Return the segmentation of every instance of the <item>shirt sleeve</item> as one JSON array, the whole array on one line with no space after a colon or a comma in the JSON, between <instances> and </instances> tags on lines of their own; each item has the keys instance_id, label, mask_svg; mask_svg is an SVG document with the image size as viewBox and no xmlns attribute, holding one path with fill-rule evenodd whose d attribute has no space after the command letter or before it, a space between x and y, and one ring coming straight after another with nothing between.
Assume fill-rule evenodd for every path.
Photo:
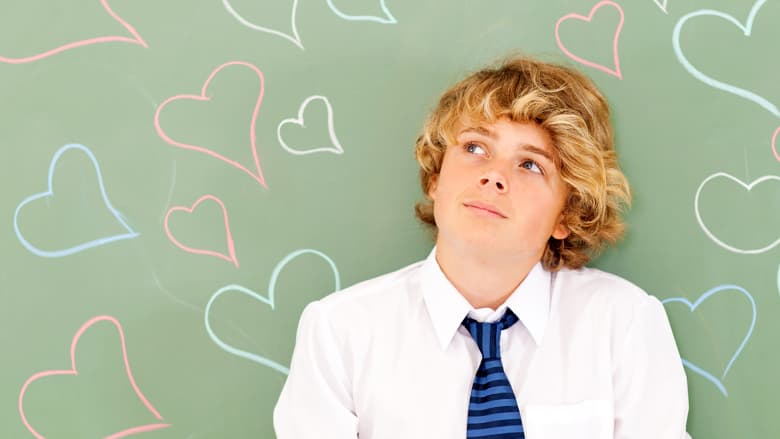
<instances>
[{"instance_id":1,"label":"shirt sleeve","mask_svg":"<svg viewBox=\"0 0 780 439\"><path fill-rule=\"evenodd\" d=\"M278 439L357 439L357 418L353 406L348 375L344 366L343 355L339 348L345 341L336 339L332 326L327 322L320 302L311 302L304 310L300 319L289 374L273 412L274 428Z\"/></svg>"},{"instance_id":2,"label":"shirt sleeve","mask_svg":"<svg viewBox=\"0 0 780 439\"><path fill-rule=\"evenodd\" d=\"M613 375L615 390L615 439L690 439L685 429L689 407L688 402L687 381L683 366L664 307L658 299L648 295L642 302L634 307L634 314L622 347L618 354Z\"/></svg>"}]
</instances>

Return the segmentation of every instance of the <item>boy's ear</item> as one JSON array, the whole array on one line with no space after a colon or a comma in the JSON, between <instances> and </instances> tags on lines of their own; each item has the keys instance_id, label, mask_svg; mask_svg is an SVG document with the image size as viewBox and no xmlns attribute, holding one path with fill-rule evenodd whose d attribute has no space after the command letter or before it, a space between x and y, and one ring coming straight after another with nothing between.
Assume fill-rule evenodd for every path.
<instances>
[{"instance_id":1,"label":"boy's ear","mask_svg":"<svg viewBox=\"0 0 780 439\"><path fill-rule=\"evenodd\" d=\"M559 218L558 222L553 230L552 237L558 240L562 240L566 238L570 235L571 231L565 223L565 217L562 213Z\"/></svg>"},{"instance_id":2,"label":"boy's ear","mask_svg":"<svg viewBox=\"0 0 780 439\"><path fill-rule=\"evenodd\" d=\"M438 174L434 174L429 177L429 182L427 195L429 199L435 201L435 193L437 188L438 180Z\"/></svg>"}]
</instances>

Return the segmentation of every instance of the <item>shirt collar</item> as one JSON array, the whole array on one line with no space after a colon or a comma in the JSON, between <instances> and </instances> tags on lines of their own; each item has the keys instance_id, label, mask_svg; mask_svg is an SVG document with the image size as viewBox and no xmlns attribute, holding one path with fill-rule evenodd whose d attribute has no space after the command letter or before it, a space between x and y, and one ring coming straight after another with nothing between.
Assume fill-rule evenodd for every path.
<instances>
[{"instance_id":1,"label":"shirt collar","mask_svg":"<svg viewBox=\"0 0 780 439\"><path fill-rule=\"evenodd\" d=\"M475 314L474 309L446 277L435 258L436 248L434 247L421 267L421 286L423 290L423 298L433 323L434 329L443 349L446 349L466 316ZM520 322L527 328L537 345L541 343L549 315L551 278L551 274L542 267L541 263L537 263L528 274L525 279L499 308L496 313L503 312L507 306L518 316Z\"/></svg>"}]
</instances>

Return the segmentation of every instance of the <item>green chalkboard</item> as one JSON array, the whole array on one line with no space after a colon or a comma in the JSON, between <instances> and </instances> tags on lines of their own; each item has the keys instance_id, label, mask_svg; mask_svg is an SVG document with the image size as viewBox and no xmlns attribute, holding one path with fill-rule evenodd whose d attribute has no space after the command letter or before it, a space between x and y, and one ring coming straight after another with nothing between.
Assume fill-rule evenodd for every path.
<instances>
[{"instance_id":1,"label":"green chalkboard","mask_svg":"<svg viewBox=\"0 0 780 439\"><path fill-rule=\"evenodd\" d=\"M577 66L597 82L613 105L619 155L635 194L627 238L592 264L624 276L664 301L688 374L691 406L688 429L695 439L780 437L775 411L780 404L778 371L780 224L779 2L775 0L490 1L298 0L262 1L28 0L2 2L0 17L0 277L3 298L0 308L0 437L92 438L141 436L151 438L272 438L272 410L286 376L299 316L305 304L335 290L424 258L432 244L412 213L420 194L412 148L425 116L446 86L486 63L517 51Z\"/></svg>"}]
</instances>

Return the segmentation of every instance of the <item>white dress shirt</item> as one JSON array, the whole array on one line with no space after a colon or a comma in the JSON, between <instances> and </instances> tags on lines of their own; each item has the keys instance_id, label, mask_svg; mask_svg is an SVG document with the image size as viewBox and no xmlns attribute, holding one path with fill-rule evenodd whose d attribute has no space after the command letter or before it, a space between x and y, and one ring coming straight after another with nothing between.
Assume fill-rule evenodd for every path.
<instances>
[{"instance_id":1,"label":"white dress shirt","mask_svg":"<svg viewBox=\"0 0 780 439\"><path fill-rule=\"evenodd\" d=\"M466 315L481 321L496 321L509 306L520 321L500 334L503 366L516 396L527 439L689 439L685 429L688 407L686 375L661 301L620 277L596 269L564 270L550 274L538 263L499 309L474 309L446 278L435 259L435 248L427 259L388 274L355 285L309 304L302 312L289 374L274 411L274 423L277 439L465 439L471 385L482 356L476 344L461 323Z\"/></svg>"}]
</instances>

